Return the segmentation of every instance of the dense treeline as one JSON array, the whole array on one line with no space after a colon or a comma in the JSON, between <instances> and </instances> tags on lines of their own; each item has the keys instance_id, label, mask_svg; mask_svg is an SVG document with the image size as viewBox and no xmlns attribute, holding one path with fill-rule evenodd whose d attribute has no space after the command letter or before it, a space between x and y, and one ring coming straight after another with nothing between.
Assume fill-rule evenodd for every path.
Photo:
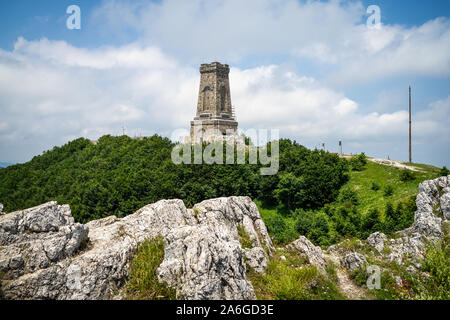
<instances>
[{"instance_id":1,"label":"dense treeline","mask_svg":"<svg viewBox=\"0 0 450 320\"><path fill-rule=\"evenodd\" d=\"M56 147L40 156L35 157L27 163L0 169L0 202L5 204L5 212L27 208L52 200L70 204L74 216L77 221L83 222L111 215L124 216L133 212L145 205L162 199L181 198L189 206L206 199L223 196L246 195L271 205L276 205L289 212L296 209L313 210L319 209L337 199L341 187L347 180L347 161L327 152L316 150L312 151L290 140L280 139L280 169L277 175L269 176L260 175L260 165L206 165L173 164L171 154L174 144L168 139L157 135L139 140L124 136L118 137L104 136L95 144L88 140L81 138L73 141L61 147Z\"/></svg>"}]
</instances>

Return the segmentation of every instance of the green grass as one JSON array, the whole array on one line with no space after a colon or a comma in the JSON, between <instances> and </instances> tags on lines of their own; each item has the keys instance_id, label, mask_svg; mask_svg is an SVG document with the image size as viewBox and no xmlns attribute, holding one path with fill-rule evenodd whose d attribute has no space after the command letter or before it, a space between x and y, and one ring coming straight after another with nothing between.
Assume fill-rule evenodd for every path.
<instances>
[{"instance_id":1,"label":"green grass","mask_svg":"<svg viewBox=\"0 0 450 320\"><path fill-rule=\"evenodd\" d=\"M262 218L269 230L268 230L271 237L273 237L272 241L276 245L285 245L295 240L299 237L299 233L295 230L295 226L296 218L291 215L285 216L287 215L282 215L277 207L268 207L263 205L262 202L256 199L255 202L257 206ZM282 234L275 234L272 232L270 232L270 223L268 223L269 220L277 215L281 215L285 224L285 228Z\"/></svg>"},{"instance_id":2,"label":"green grass","mask_svg":"<svg viewBox=\"0 0 450 320\"><path fill-rule=\"evenodd\" d=\"M348 187L357 192L359 203L358 208L361 213L366 214L371 208L376 208L383 212L388 202L395 204L412 196L418 195L418 186L422 181L435 178L439 172L438 168L428 165L424 165L412 164L426 172L414 172L414 179L404 182L400 180L401 169L378 164L368 161L365 171L351 171L349 174L350 179L344 187ZM384 191L387 185L392 186L394 190L392 195L388 197L384 196ZM374 183L381 188L378 190L371 190Z\"/></svg>"},{"instance_id":3,"label":"green grass","mask_svg":"<svg viewBox=\"0 0 450 320\"><path fill-rule=\"evenodd\" d=\"M239 238L242 248L252 248L253 245L249 235L248 234L245 230L243 226L240 225L237 227Z\"/></svg>"},{"instance_id":4,"label":"green grass","mask_svg":"<svg viewBox=\"0 0 450 320\"><path fill-rule=\"evenodd\" d=\"M126 299L133 300L172 300L177 299L175 290L168 288L166 284L158 282L157 273L156 274L157 269L164 259L164 240L161 236L152 240L148 240L139 245L138 249L131 263L129 278L125 288Z\"/></svg>"},{"instance_id":5,"label":"green grass","mask_svg":"<svg viewBox=\"0 0 450 320\"><path fill-rule=\"evenodd\" d=\"M261 300L339 300L345 298L339 291L332 277L328 277L318 271L316 267L305 264L306 262L304 258L293 252L283 252L287 260L282 260L277 254L268 264L268 268L265 274L259 274L252 270L247 274L253 285L257 298ZM329 271L332 275L332 270Z\"/></svg>"}]
</instances>

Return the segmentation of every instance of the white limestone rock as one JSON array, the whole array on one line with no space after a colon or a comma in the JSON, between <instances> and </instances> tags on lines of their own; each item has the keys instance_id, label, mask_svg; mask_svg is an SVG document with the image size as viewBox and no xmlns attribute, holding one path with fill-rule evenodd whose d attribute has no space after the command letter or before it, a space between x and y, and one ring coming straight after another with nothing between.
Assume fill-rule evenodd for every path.
<instances>
[{"instance_id":1,"label":"white limestone rock","mask_svg":"<svg viewBox=\"0 0 450 320\"><path fill-rule=\"evenodd\" d=\"M444 217L446 220L450 220L450 188L446 188L442 190L445 191L440 198L440 207Z\"/></svg>"},{"instance_id":2,"label":"white limestone rock","mask_svg":"<svg viewBox=\"0 0 450 320\"><path fill-rule=\"evenodd\" d=\"M448 177L441 177L436 179L422 182L419 186L419 193L416 198L416 202L417 210L415 214L414 221L412 228L412 232L422 234L420 235L435 237L439 238L443 236L441 228L442 219L436 216L432 211L438 209L442 210L442 204L440 199L444 197L444 207L447 211L447 193L440 195L444 189L448 188Z\"/></svg>"},{"instance_id":3,"label":"white limestone rock","mask_svg":"<svg viewBox=\"0 0 450 320\"><path fill-rule=\"evenodd\" d=\"M382 233L378 232L376 232L369 235L369 236L366 240L367 244L368 244L373 247L379 252L381 253L384 247L384 244L387 239L386 235Z\"/></svg>"},{"instance_id":4,"label":"white limestone rock","mask_svg":"<svg viewBox=\"0 0 450 320\"><path fill-rule=\"evenodd\" d=\"M343 268L347 270L352 271L363 268L367 263L366 259L362 254L354 252L352 252L345 255L345 256L341 258L340 263Z\"/></svg>"},{"instance_id":5,"label":"white limestone rock","mask_svg":"<svg viewBox=\"0 0 450 320\"><path fill-rule=\"evenodd\" d=\"M163 200L144 207L133 214L121 219L110 217L94 221L84 225L74 223L68 206L59 206L53 202L34 208L9 214L0 218L0 239L2 247L0 254L0 268L9 275L2 281L2 296L7 299L109 299L114 297L114 292L123 287L127 278L131 259L139 243L160 236L166 240L165 257L157 271L159 279L176 289L179 297L187 299L255 299L255 294L251 284L246 277L244 253L252 258L247 260L261 271L266 267L267 253L273 252L273 247L255 204L247 197L231 197L204 201L188 211L181 200ZM238 225L242 226L253 241L252 248L243 250L239 242ZM80 244L88 240L90 244L85 248Z\"/></svg>"},{"instance_id":6,"label":"white limestone rock","mask_svg":"<svg viewBox=\"0 0 450 320\"><path fill-rule=\"evenodd\" d=\"M310 264L318 267L320 271L326 271L326 263L324 258L322 249L320 247L316 246L309 241L306 237L300 236L299 238L285 247L289 250L297 251L302 255L308 259Z\"/></svg>"},{"instance_id":7,"label":"white limestone rock","mask_svg":"<svg viewBox=\"0 0 450 320\"><path fill-rule=\"evenodd\" d=\"M88 232L88 228L81 224L75 223L72 217L68 206L58 206L55 202L51 202L29 209L10 213L0 217L0 245L2 249L0 252L0 271L4 273L4 279L13 278L49 267L53 263L55 263L73 255L82 245L87 240Z\"/></svg>"}]
</instances>

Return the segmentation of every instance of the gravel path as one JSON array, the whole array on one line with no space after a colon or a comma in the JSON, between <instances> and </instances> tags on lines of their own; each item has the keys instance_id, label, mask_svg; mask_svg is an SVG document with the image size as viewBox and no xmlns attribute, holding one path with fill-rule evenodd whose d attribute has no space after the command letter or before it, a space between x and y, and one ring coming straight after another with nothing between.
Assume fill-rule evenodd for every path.
<instances>
[{"instance_id":1,"label":"gravel path","mask_svg":"<svg viewBox=\"0 0 450 320\"><path fill-rule=\"evenodd\" d=\"M347 299L354 300L359 300L368 299L368 295L366 290L358 286L350 279L349 274L345 270L340 267L339 257L333 254L324 254L324 258L332 262L336 267L336 273L338 280L338 286L341 292L345 295Z\"/></svg>"}]
</instances>

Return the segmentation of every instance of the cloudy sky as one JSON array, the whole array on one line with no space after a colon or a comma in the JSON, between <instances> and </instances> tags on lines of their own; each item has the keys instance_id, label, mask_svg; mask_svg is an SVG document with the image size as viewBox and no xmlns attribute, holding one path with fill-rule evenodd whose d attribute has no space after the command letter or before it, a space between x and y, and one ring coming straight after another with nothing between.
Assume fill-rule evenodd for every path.
<instances>
[{"instance_id":1,"label":"cloudy sky","mask_svg":"<svg viewBox=\"0 0 450 320\"><path fill-rule=\"evenodd\" d=\"M189 129L189 121L194 117L200 75L199 64L219 61L230 65L231 95L241 129L262 128L280 130L280 136L291 138L310 148L319 147L323 141L329 151L338 151L338 141L342 139L345 153L365 153L371 156L407 161L408 157L408 85L413 89L413 162L450 166L450 1L375 0L371 1L227 0L190 1L54 0L0 1L0 162L25 162L44 151L79 137L95 139L105 134L119 135L124 127L129 136L158 134L170 137L175 129ZM81 8L81 30L69 30L66 25L68 6L74 4ZM380 8L381 23L378 28L368 27L367 21L373 13L366 13L370 4Z\"/></svg>"}]
</instances>

